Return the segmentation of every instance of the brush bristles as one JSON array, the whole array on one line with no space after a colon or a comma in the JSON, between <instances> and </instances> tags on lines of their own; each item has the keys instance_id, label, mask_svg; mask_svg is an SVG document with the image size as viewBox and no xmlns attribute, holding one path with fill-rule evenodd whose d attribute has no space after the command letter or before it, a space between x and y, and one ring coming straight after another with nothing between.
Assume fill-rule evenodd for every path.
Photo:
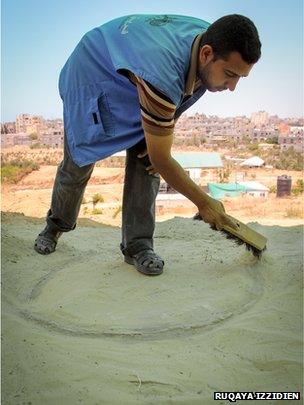
<instances>
[{"instance_id":1,"label":"brush bristles","mask_svg":"<svg viewBox=\"0 0 304 405\"><path fill-rule=\"evenodd\" d=\"M224 229L223 229L219 231L219 232L228 239L230 239L238 245L242 245L245 244L246 250L250 251L254 256L260 259L262 254L262 252L266 250L266 246L263 250L260 250L249 244L250 243L245 242L241 239L240 238ZM192 218L195 220L202 220L202 216L198 213ZM213 225L209 224L210 228L213 230L217 230L217 228Z\"/></svg>"},{"instance_id":2,"label":"brush bristles","mask_svg":"<svg viewBox=\"0 0 304 405\"><path fill-rule=\"evenodd\" d=\"M262 254L262 252L266 250L266 246L263 250L260 250L249 244L250 243L245 242L236 236L223 229L220 232L228 239L232 240L234 242L238 245L242 245L245 244L246 250L251 251L251 252L255 257L260 258Z\"/></svg>"}]
</instances>

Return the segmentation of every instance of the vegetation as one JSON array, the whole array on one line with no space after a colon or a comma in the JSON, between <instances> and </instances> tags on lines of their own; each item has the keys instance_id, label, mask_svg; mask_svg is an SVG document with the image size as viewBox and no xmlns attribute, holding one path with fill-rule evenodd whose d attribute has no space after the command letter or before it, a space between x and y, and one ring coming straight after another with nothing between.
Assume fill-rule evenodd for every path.
<instances>
[{"instance_id":1,"label":"vegetation","mask_svg":"<svg viewBox=\"0 0 304 405\"><path fill-rule=\"evenodd\" d=\"M259 157L263 159L267 165L272 165L274 168L282 170L303 170L303 158L301 153L296 151L291 147L286 150L282 150L278 144L278 136L275 136L265 141L266 143L275 145L270 149L264 150L258 146L258 143L250 141L250 137L244 136L240 144L234 146L237 150L237 157L243 157L240 151L244 149Z\"/></svg>"},{"instance_id":2,"label":"vegetation","mask_svg":"<svg viewBox=\"0 0 304 405\"><path fill-rule=\"evenodd\" d=\"M95 215L99 215L103 213L102 209L95 208L92 210L92 214Z\"/></svg>"},{"instance_id":3,"label":"vegetation","mask_svg":"<svg viewBox=\"0 0 304 405\"><path fill-rule=\"evenodd\" d=\"M18 161L20 160L13 160L7 163L3 162L1 164L1 178L3 183L14 184L18 183L21 179L33 171L40 169L38 164L28 160Z\"/></svg>"},{"instance_id":4,"label":"vegetation","mask_svg":"<svg viewBox=\"0 0 304 405\"><path fill-rule=\"evenodd\" d=\"M248 146L248 150L252 152L258 152L259 150L259 148L258 143L250 143Z\"/></svg>"},{"instance_id":5,"label":"vegetation","mask_svg":"<svg viewBox=\"0 0 304 405\"><path fill-rule=\"evenodd\" d=\"M287 150L283 151L276 149L269 151L265 151L261 156L267 163L271 165L277 169L286 170L303 170L303 158L301 153L296 151L292 148L288 148Z\"/></svg>"},{"instance_id":6,"label":"vegetation","mask_svg":"<svg viewBox=\"0 0 304 405\"><path fill-rule=\"evenodd\" d=\"M30 145L30 149L39 149L45 147L38 142L36 142Z\"/></svg>"},{"instance_id":7,"label":"vegetation","mask_svg":"<svg viewBox=\"0 0 304 405\"><path fill-rule=\"evenodd\" d=\"M303 193L304 191L304 180L302 179L298 179L296 182L295 186L292 189L292 193L297 196Z\"/></svg>"},{"instance_id":8,"label":"vegetation","mask_svg":"<svg viewBox=\"0 0 304 405\"><path fill-rule=\"evenodd\" d=\"M119 206L116 210L113 215L113 219L115 219L118 214L122 211L122 207L120 204Z\"/></svg>"},{"instance_id":9,"label":"vegetation","mask_svg":"<svg viewBox=\"0 0 304 405\"><path fill-rule=\"evenodd\" d=\"M104 202L104 199L102 195L98 193L97 193L93 195L92 199L93 207L93 211L95 208L96 204L100 202Z\"/></svg>"},{"instance_id":10,"label":"vegetation","mask_svg":"<svg viewBox=\"0 0 304 405\"><path fill-rule=\"evenodd\" d=\"M253 153L257 156L264 160L266 165L272 165L274 168L282 170L299 170L297 171L303 170L303 158L301 153L294 150L292 147L282 151L279 146L274 146L273 148L266 150L259 148L257 144L254 143L247 145L247 149ZM238 157L240 157L240 153L238 153Z\"/></svg>"},{"instance_id":11,"label":"vegetation","mask_svg":"<svg viewBox=\"0 0 304 405\"><path fill-rule=\"evenodd\" d=\"M266 140L266 143L271 144L278 144L278 136L275 136Z\"/></svg>"},{"instance_id":12,"label":"vegetation","mask_svg":"<svg viewBox=\"0 0 304 405\"><path fill-rule=\"evenodd\" d=\"M286 210L286 217L289 218L302 218L303 216L303 210L299 209L301 208L292 207L292 206Z\"/></svg>"},{"instance_id":13,"label":"vegetation","mask_svg":"<svg viewBox=\"0 0 304 405\"><path fill-rule=\"evenodd\" d=\"M224 183L229 181L229 176L230 178L231 171L230 167L228 167L221 169L217 170L217 174L219 183Z\"/></svg>"},{"instance_id":14,"label":"vegetation","mask_svg":"<svg viewBox=\"0 0 304 405\"><path fill-rule=\"evenodd\" d=\"M29 135L30 140L33 140L31 141L36 140L38 139L38 134L35 132L31 133Z\"/></svg>"}]
</instances>

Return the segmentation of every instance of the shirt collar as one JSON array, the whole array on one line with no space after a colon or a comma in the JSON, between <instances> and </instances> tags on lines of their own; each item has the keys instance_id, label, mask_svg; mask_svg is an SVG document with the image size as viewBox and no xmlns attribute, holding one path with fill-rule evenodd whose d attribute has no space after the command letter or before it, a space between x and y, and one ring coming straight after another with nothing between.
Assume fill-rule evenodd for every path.
<instances>
[{"instance_id":1,"label":"shirt collar","mask_svg":"<svg viewBox=\"0 0 304 405\"><path fill-rule=\"evenodd\" d=\"M192 95L194 90L195 85L197 78L197 69L198 61L199 47L200 41L204 33L200 33L195 39L192 45L190 60L190 64L187 76L185 90L185 95Z\"/></svg>"}]
</instances>

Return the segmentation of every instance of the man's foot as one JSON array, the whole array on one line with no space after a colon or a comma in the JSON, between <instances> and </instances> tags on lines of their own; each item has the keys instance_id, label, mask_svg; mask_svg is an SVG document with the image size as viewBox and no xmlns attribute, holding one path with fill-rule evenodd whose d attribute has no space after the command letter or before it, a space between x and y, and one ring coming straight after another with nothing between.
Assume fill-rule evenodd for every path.
<instances>
[{"instance_id":1,"label":"man's foot","mask_svg":"<svg viewBox=\"0 0 304 405\"><path fill-rule=\"evenodd\" d=\"M124 255L124 261L129 264L134 265L138 271L146 275L158 275L162 274L163 270L164 262L162 258L156 254L154 252L152 249L143 250L132 256Z\"/></svg>"},{"instance_id":2,"label":"man's foot","mask_svg":"<svg viewBox=\"0 0 304 405\"><path fill-rule=\"evenodd\" d=\"M46 255L51 253L54 252L58 241L58 239L62 234L62 232L58 231L49 231L46 227L38 236L35 241L34 247L35 251L41 254Z\"/></svg>"}]
</instances>

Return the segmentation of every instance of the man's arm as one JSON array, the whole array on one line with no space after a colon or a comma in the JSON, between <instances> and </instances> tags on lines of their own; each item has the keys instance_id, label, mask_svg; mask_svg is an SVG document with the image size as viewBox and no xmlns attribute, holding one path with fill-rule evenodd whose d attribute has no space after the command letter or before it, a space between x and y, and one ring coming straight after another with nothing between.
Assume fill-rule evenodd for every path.
<instances>
[{"instance_id":1,"label":"man's arm","mask_svg":"<svg viewBox=\"0 0 304 405\"><path fill-rule=\"evenodd\" d=\"M220 229L224 223L228 223L231 227L235 227L224 213L224 208L222 203L213 199L203 192L199 186L195 184L178 163L171 157L171 149L173 141L174 123L174 118L176 107L168 97L149 83L129 72L130 80L137 86L141 111L143 128L145 135L149 157L154 169L161 174L165 181L177 191L184 195L189 199L197 206L204 221L209 223ZM137 156L139 157L145 156L145 152Z\"/></svg>"},{"instance_id":2,"label":"man's arm","mask_svg":"<svg viewBox=\"0 0 304 405\"><path fill-rule=\"evenodd\" d=\"M145 136L148 154L151 162L156 171L160 174L167 183L177 191L184 195L196 205L204 221L214 225L217 229L221 229L225 223L235 229L235 225L225 214L224 208L222 203L210 197L194 182L191 179L184 170L171 155L171 149L173 141L173 134L165 136L156 136L145 132Z\"/></svg>"},{"instance_id":3,"label":"man's arm","mask_svg":"<svg viewBox=\"0 0 304 405\"><path fill-rule=\"evenodd\" d=\"M173 133L174 129L174 119L176 107L169 97L146 81L130 72L129 73L129 80L136 85L138 91L140 106L143 130L155 136L166 136Z\"/></svg>"}]
</instances>

